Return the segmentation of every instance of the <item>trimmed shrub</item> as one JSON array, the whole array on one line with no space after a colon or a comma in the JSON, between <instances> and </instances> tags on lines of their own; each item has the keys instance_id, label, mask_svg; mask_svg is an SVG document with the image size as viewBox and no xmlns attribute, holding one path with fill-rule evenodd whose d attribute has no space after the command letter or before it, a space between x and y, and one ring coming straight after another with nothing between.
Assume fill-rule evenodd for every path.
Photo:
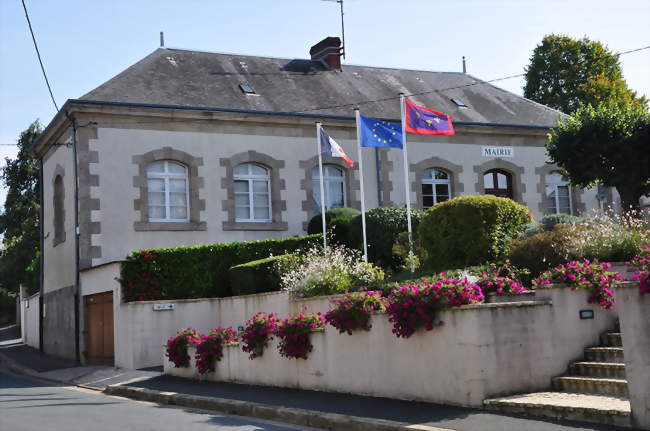
<instances>
[{"instance_id":1,"label":"trimmed shrub","mask_svg":"<svg viewBox=\"0 0 650 431\"><path fill-rule=\"evenodd\" d=\"M513 241L510 252L510 259L513 265L522 268L527 268L531 271L531 275L536 276L550 268L554 267L566 262L571 259L577 257L574 247L574 242L573 238L580 230L584 230L585 227L566 224L558 224L550 231L539 233L527 238L523 238Z\"/></svg>"},{"instance_id":2,"label":"trimmed shrub","mask_svg":"<svg viewBox=\"0 0 650 431\"><path fill-rule=\"evenodd\" d=\"M393 254L393 247L400 233L407 231L407 208L395 207L377 207L366 212L366 228L368 244L368 257L369 261L385 268L397 269L404 264L402 257ZM351 221L349 230L350 246L363 251L362 222L360 214ZM415 237L422 214L420 210L412 209L412 227Z\"/></svg>"},{"instance_id":3,"label":"trimmed shrub","mask_svg":"<svg viewBox=\"0 0 650 431\"><path fill-rule=\"evenodd\" d=\"M276 262L291 259L294 255L287 254L285 255L275 256L257 260L234 266L229 269L229 280L232 287L233 295L244 295L276 291L280 290L280 275L276 268Z\"/></svg>"},{"instance_id":4,"label":"trimmed shrub","mask_svg":"<svg viewBox=\"0 0 650 431\"><path fill-rule=\"evenodd\" d=\"M219 243L208 245L178 247L136 251L130 254L121 266L121 283L124 301L164 299L178 299L232 296L232 291L228 271L232 266L275 255L297 252L320 242L321 235L295 237L247 242Z\"/></svg>"},{"instance_id":5,"label":"trimmed shrub","mask_svg":"<svg viewBox=\"0 0 650 431\"><path fill-rule=\"evenodd\" d=\"M511 239L520 235L531 220L528 208L512 200L488 195L458 197L438 204L426 211L420 222L419 233L419 240L426 253L426 265L436 270L465 267L480 264L490 260L498 260L506 256Z\"/></svg>"},{"instance_id":6,"label":"trimmed shrub","mask_svg":"<svg viewBox=\"0 0 650 431\"><path fill-rule=\"evenodd\" d=\"M360 211L356 209L348 207L344 207L340 208L334 208L325 212L326 224L328 230L332 229L331 222L336 219L340 219L337 224L343 224L344 220L349 222L355 217L360 214ZM322 233L322 219L321 212L312 217L308 224L308 228L307 230L308 234L318 234Z\"/></svg>"}]
</instances>

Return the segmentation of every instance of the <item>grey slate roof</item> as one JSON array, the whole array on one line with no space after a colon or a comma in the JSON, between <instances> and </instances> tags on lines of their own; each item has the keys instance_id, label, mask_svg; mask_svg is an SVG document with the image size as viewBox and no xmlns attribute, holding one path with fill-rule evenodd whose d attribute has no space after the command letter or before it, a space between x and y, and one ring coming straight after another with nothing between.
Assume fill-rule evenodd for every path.
<instances>
[{"instance_id":1,"label":"grey slate roof","mask_svg":"<svg viewBox=\"0 0 650 431\"><path fill-rule=\"evenodd\" d=\"M510 125L553 127L562 114L555 110L536 103L486 83L470 75L457 72L434 72L348 65L344 65L341 71L328 70L321 62L309 60L272 58L229 54L223 54L165 48L160 48L81 98L85 100L248 110L353 116L354 103L395 97L401 92L411 94L455 87L459 88L410 97L414 102L451 115L458 122L486 123ZM399 118L399 103L397 99L360 105L361 114L382 118ZM238 84L250 84L259 96L245 95ZM460 109L451 98L461 99L468 107ZM345 107L333 106L352 104Z\"/></svg>"}]
</instances>

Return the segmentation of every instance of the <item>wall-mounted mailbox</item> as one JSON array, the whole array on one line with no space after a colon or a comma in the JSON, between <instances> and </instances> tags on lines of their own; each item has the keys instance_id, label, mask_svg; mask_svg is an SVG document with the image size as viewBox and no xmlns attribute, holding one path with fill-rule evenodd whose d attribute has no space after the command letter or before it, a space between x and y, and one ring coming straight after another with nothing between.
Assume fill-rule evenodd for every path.
<instances>
[{"instance_id":1,"label":"wall-mounted mailbox","mask_svg":"<svg viewBox=\"0 0 650 431\"><path fill-rule=\"evenodd\" d=\"M594 311L592 310L580 310L580 319L593 319L594 317Z\"/></svg>"},{"instance_id":2,"label":"wall-mounted mailbox","mask_svg":"<svg viewBox=\"0 0 650 431\"><path fill-rule=\"evenodd\" d=\"M172 303L169 303L165 304L154 304L153 306L153 310L156 311L161 311L174 310L175 306L176 305Z\"/></svg>"}]
</instances>

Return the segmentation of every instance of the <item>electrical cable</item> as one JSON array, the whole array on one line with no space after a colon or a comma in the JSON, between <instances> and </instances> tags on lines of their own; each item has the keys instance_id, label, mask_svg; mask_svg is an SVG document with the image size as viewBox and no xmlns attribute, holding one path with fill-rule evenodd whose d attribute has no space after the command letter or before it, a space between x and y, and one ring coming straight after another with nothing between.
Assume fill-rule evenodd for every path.
<instances>
[{"instance_id":1,"label":"electrical cable","mask_svg":"<svg viewBox=\"0 0 650 431\"><path fill-rule=\"evenodd\" d=\"M59 109L54 97L53 92L46 73L40 53L36 40L29 16L28 12L26 7L25 0L21 0L30 32L40 65L47 87L52 101L58 113Z\"/></svg>"}]
</instances>

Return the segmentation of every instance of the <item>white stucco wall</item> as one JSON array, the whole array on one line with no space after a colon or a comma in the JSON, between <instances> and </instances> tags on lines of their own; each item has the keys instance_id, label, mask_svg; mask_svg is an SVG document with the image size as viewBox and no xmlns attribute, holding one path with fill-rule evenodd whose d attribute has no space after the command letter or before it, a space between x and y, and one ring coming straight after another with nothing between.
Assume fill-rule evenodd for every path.
<instances>
[{"instance_id":1,"label":"white stucco wall","mask_svg":"<svg viewBox=\"0 0 650 431\"><path fill-rule=\"evenodd\" d=\"M101 209L91 211L91 220L101 223L101 232L92 235L92 246L101 246L101 256L92 260L93 265L119 260L135 249L249 240L304 234L303 225L309 217L302 207L303 200L312 199L300 187L306 173L299 163L316 155L313 125L298 124L232 123L219 122L182 127L160 126L165 130L156 130L155 121L149 126L137 124L127 127L118 122L111 127L103 127L100 118L96 139L89 139L89 151L98 151L98 163L90 163L90 174L99 176L99 186L90 188L92 197L100 199ZM207 223L206 231L135 231L133 225L141 216L134 208L134 200L139 197L139 189L132 184L139 170L132 157L168 146L204 160L198 171L205 182L199 191L199 199L205 200L205 209L199 219ZM499 132L487 127L482 134L473 129L470 134L459 127L456 137L409 136L409 163L414 164L432 157L439 157L464 167L459 179L464 186L461 195L476 194L475 184L480 180L473 168L491 159L481 156L481 147L485 145L513 146L515 156L506 160L524 168L522 182L527 186L522 200L528 204L536 218L542 217L538 206L542 198L537 189L541 179L534 169L545 165L544 133L538 132ZM279 193L287 208L282 214L282 221L289 223L287 231L224 231L221 224L228 219L221 202L227 199L227 190L221 186L226 168L220 165L220 160L245 151L256 151L285 162L279 173L286 187ZM363 148L364 182L367 209L378 205L375 148ZM387 180L392 181L392 192L385 199L404 206L404 192L402 151L391 149L387 158L394 164ZM358 159L354 128L341 126L339 122L336 127L323 124L329 133L338 141L353 160ZM588 210L596 207L595 191L586 191L582 196ZM352 191L347 202L360 199L360 191ZM417 204L417 191L411 189L412 204ZM416 172L410 172L410 183L415 180ZM358 172L354 172L354 180L358 180Z\"/></svg>"},{"instance_id":2,"label":"white stucco wall","mask_svg":"<svg viewBox=\"0 0 650 431\"><path fill-rule=\"evenodd\" d=\"M43 252L44 264L44 283L43 290L45 294L61 288L75 285L75 248L74 215L74 177L72 148L62 145L52 146L43 160L43 204L44 248ZM65 192L64 203L65 216L64 221L65 241L54 246L54 192L53 183L58 166L64 169L63 182ZM70 133L66 132L56 141L62 143L70 142Z\"/></svg>"},{"instance_id":3,"label":"white stucco wall","mask_svg":"<svg viewBox=\"0 0 650 431\"><path fill-rule=\"evenodd\" d=\"M629 395L632 411L633 424L642 429L650 430L650 293L640 297L637 283L630 283L616 290L617 303L620 313L620 322L624 352L626 374L628 382Z\"/></svg>"},{"instance_id":4,"label":"white stucco wall","mask_svg":"<svg viewBox=\"0 0 650 431\"><path fill-rule=\"evenodd\" d=\"M24 344L38 349L40 347L39 312L40 294L38 293L27 298L23 298L21 301L21 334Z\"/></svg>"},{"instance_id":5,"label":"white stucco wall","mask_svg":"<svg viewBox=\"0 0 650 431\"><path fill-rule=\"evenodd\" d=\"M407 339L398 339L391 332L392 327L386 315L374 315L370 332L359 331L350 336L328 326L325 331L312 333L313 351L307 360L289 360L280 356L276 348L276 342L272 342L261 359L250 360L239 346L226 348L224 359L217 364L217 371L206 376L212 380L350 393L479 407L485 398L507 394L548 389L551 378L565 372L570 362L582 356L584 347L594 344L600 333L612 327L616 316L615 312L595 309L595 320L579 321L578 310L588 308L586 292L575 292L568 289L551 289L547 294L554 299L552 303L542 301L472 306L443 310L439 318L445 323L429 332L419 332ZM165 372L185 377L196 377L195 371L188 369L176 369L165 361ZM322 307L323 299L316 299L314 310ZM300 305L312 310L310 301L301 301ZM159 348L160 361L164 350Z\"/></svg>"}]
</instances>

